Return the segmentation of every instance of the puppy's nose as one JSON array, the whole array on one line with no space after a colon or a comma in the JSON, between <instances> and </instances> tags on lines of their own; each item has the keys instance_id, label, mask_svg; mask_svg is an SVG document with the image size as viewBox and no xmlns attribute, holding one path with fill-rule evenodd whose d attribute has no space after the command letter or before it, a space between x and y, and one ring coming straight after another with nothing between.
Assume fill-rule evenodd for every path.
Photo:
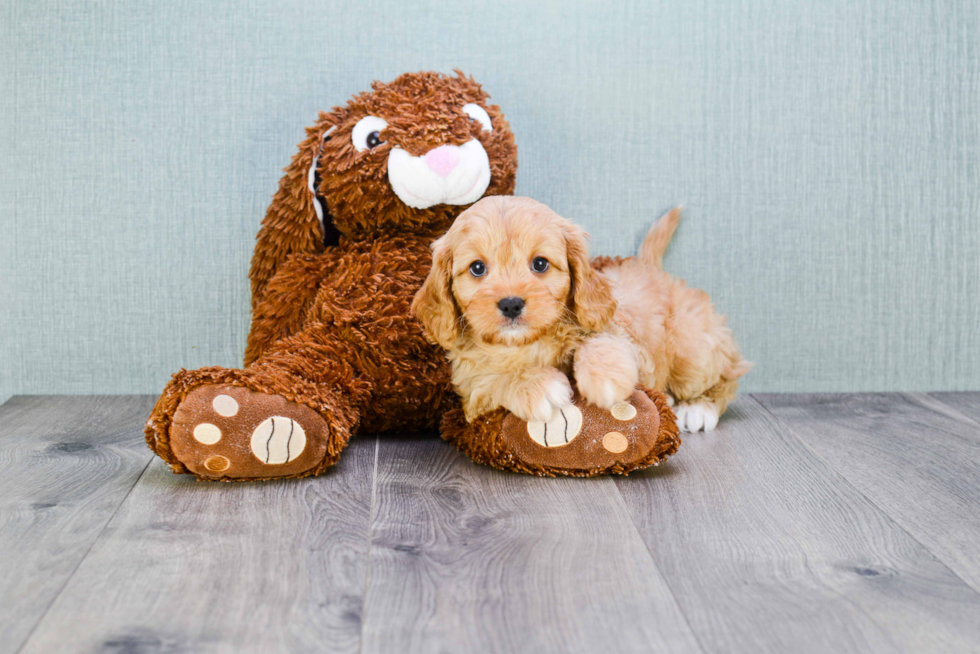
<instances>
[{"instance_id":1,"label":"puppy's nose","mask_svg":"<svg viewBox=\"0 0 980 654\"><path fill-rule=\"evenodd\" d=\"M522 313L525 303L523 299L518 297L508 297L498 301L498 308L507 318L514 319L518 317Z\"/></svg>"}]
</instances>

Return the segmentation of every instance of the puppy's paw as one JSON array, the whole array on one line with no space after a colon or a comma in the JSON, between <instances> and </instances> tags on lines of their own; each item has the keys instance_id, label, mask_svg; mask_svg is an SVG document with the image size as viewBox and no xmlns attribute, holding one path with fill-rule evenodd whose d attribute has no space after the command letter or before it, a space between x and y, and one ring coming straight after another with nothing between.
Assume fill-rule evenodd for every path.
<instances>
[{"instance_id":1,"label":"puppy's paw","mask_svg":"<svg viewBox=\"0 0 980 654\"><path fill-rule=\"evenodd\" d=\"M555 370L553 374L548 374L527 383L523 389L512 398L511 405L506 407L515 415L526 422L549 422L559 410L571 405L573 394L569 381L561 372Z\"/></svg>"},{"instance_id":2,"label":"puppy's paw","mask_svg":"<svg viewBox=\"0 0 980 654\"><path fill-rule=\"evenodd\" d=\"M577 385L581 394L587 402L609 411L615 404L623 402L631 396L636 386L636 377L627 378L605 375L588 374L576 379Z\"/></svg>"},{"instance_id":3,"label":"puppy's paw","mask_svg":"<svg viewBox=\"0 0 980 654\"><path fill-rule=\"evenodd\" d=\"M627 339L609 334L602 334L587 340L576 353L574 368L576 384L581 394L587 402L607 410L611 409L613 405L624 401L631 396L638 382L638 368L634 347Z\"/></svg>"},{"instance_id":4,"label":"puppy's paw","mask_svg":"<svg viewBox=\"0 0 980 654\"><path fill-rule=\"evenodd\" d=\"M701 401L702 402L679 402L673 409L677 419L677 425L680 430L686 432L696 432L702 429L706 432L712 431L716 428L719 418L717 407L713 404Z\"/></svg>"}]
</instances>

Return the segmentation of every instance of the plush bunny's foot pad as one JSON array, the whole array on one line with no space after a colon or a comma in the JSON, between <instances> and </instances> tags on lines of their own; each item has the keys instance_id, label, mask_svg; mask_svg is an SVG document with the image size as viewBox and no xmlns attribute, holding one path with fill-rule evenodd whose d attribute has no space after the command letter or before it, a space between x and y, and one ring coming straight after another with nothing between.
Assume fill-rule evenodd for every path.
<instances>
[{"instance_id":1,"label":"plush bunny's foot pad","mask_svg":"<svg viewBox=\"0 0 980 654\"><path fill-rule=\"evenodd\" d=\"M267 479L281 477L297 477L312 474L324 463L330 432L327 422L309 406L287 400L281 396L253 391L240 386L219 384L200 386L188 392L174 413L169 432L170 436L169 446L174 457L190 472L200 478L225 481Z\"/></svg>"},{"instance_id":2,"label":"plush bunny's foot pad","mask_svg":"<svg viewBox=\"0 0 980 654\"><path fill-rule=\"evenodd\" d=\"M589 405L576 393L571 406L549 423L525 422L503 409L498 409L467 423L460 408L452 411L443 418L442 435L475 461L501 469L542 476L567 476L588 477L609 474L624 474L659 463L676 452L681 442L674 416L663 394L638 388L626 402L618 404L608 411Z\"/></svg>"}]
</instances>

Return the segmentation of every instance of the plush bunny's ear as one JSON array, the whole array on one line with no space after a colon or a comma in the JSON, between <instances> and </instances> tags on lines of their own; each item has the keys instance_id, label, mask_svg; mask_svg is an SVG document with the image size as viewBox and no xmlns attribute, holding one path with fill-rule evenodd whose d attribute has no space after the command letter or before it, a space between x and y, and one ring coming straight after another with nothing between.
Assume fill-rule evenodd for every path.
<instances>
[{"instance_id":1,"label":"plush bunny's ear","mask_svg":"<svg viewBox=\"0 0 980 654\"><path fill-rule=\"evenodd\" d=\"M318 168L319 154L311 163L308 176L308 190L312 194L315 212L321 225L323 236L323 244L325 248L339 244L340 231L336 228L326 199L319 194L321 179ZM331 126L324 134L322 141L328 141L336 126Z\"/></svg>"},{"instance_id":2,"label":"plush bunny's ear","mask_svg":"<svg viewBox=\"0 0 980 654\"><path fill-rule=\"evenodd\" d=\"M267 284L287 257L295 253L317 253L324 249L326 239L335 245L339 235L330 218L329 211L322 199L317 197L317 164L324 142L336 126L332 116L321 114L321 118L314 127L307 129L307 138L299 145L299 151L287 168L259 231L249 273L251 282L253 310L261 298Z\"/></svg>"},{"instance_id":3,"label":"plush bunny's ear","mask_svg":"<svg viewBox=\"0 0 980 654\"><path fill-rule=\"evenodd\" d=\"M430 341L447 349L452 348L461 333L460 312L451 289L452 281L452 249L447 241L448 233L433 243L433 263L429 274L420 290L416 293L412 306L412 311L422 324L426 336Z\"/></svg>"}]
</instances>

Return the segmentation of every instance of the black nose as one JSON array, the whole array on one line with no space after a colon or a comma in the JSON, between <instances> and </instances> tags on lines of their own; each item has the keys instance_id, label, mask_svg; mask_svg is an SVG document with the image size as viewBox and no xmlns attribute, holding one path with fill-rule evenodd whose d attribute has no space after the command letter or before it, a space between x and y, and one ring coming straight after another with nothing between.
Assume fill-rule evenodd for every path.
<instances>
[{"instance_id":1,"label":"black nose","mask_svg":"<svg viewBox=\"0 0 980 654\"><path fill-rule=\"evenodd\" d=\"M508 297L498 301L498 308L507 318L514 319L518 317L522 313L525 303L523 299L518 297Z\"/></svg>"}]
</instances>

